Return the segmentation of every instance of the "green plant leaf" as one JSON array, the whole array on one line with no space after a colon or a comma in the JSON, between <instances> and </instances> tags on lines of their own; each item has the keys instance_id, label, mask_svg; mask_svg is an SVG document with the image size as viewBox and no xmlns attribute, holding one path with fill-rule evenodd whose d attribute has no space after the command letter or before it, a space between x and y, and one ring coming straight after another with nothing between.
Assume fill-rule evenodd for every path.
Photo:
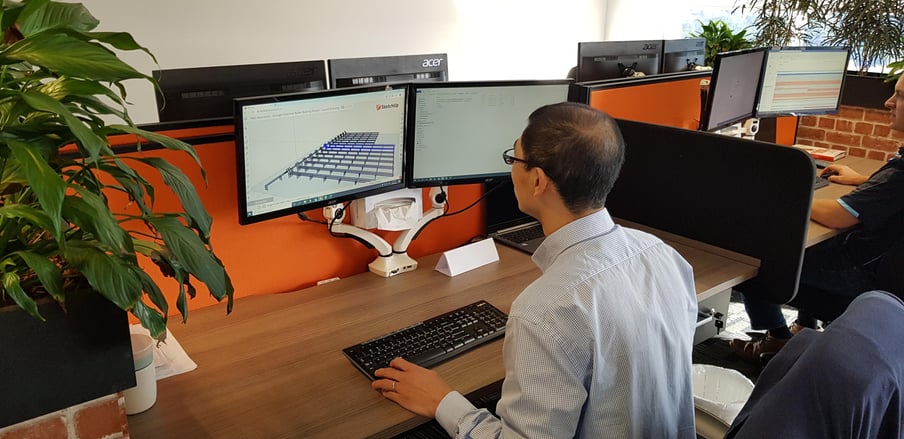
<instances>
[{"instance_id":1,"label":"green plant leaf","mask_svg":"<svg viewBox=\"0 0 904 439\"><path fill-rule=\"evenodd\" d=\"M155 189L142 176L124 164L121 160L115 159L114 161L116 166L111 166L107 161L102 161L97 164L99 170L108 174L116 180L120 184L122 189L129 195L130 199L137 204L140 210L143 215L150 215L151 211L145 201L145 194L153 204Z\"/></svg>"},{"instance_id":2,"label":"green plant leaf","mask_svg":"<svg viewBox=\"0 0 904 439\"><path fill-rule=\"evenodd\" d=\"M149 330L151 336L159 341L165 341L166 331L166 318L158 312L149 307L141 301L137 301L130 312L137 317L143 327Z\"/></svg>"},{"instance_id":3,"label":"green plant leaf","mask_svg":"<svg viewBox=\"0 0 904 439\"><path fill-rule=\"evenodd\" d=\"M169 216L160 217L147 219L161 235L165 244L173 254L173 267L176 271L177 279L179 270L183 269L191 274L206 284L209 291L218 301L233 293L226 279L225 270L221 264L205 246L197 234L191 229L187 227L175 217Z\"/></svg>"},{"instance_id":4,"label":"green plant leaf","mask_svg":"<svg viewBox=\"0 0 904 439\"><path fill-rule=\"evenodd\" d=\"M63 212L66 218L79 227L91 234L99 241L109 248L107 249L118 255L131 255L134 251L131 238L114 217L103 199L98 195L79 187L75 187L80 196L67 196L64 200Z\"/></svg>"},{"instance_id":5,"label":"green plant leaf","mask_svg":"<svg viewBox=\"0 0 904 439\"><path fill-rule=\"evenodd\" d=\"M201 162L194 148L189 144L185 142L166 136L153 132L130 126L117 124L108 125L110 129L124 133L134 134L146 139L151 142L159 144L170 150L185 152L190 155L198 166L201 167ZM201 170L203 177L206 183L206 174L202 167Z\"/></svg>"},{"instance_id":6,"label":"green plant leaf","mask_svg":"<svg viewBox=\"0 0 904 439\"><path fill-rule=\"evenodd\" d=\"M135 271L137 269L119 257L110 254L88 241L70 240L63 251L63 255L69 263L83 274L93 289L124 310L129 310L140 298L142 294L142 285Z\"/></svg>"},{"instance_id":7,"label":"green plant leaf","mask_svg":"<svg viewBox=\"0 0 904 439\"><path fill-rule=\"evenodd\" d=\"M21 287L19 276L14 272L5 272L3 275L3 285L4 289L18 306L24 310L30 315L43 321L45 320L40 314L37 308L37 305L34 300L29 297Z\"/></svg>"},{"instance_id":8,"label":"green plant leaf","mask_svg":"<svg viewBox=\"0 0 904 439\"><path fill-rule=\"evenodd\" d=\"M41 255L28 251L19 251L12 254L18 256L34 271L41 283L49 294L57 301L63 302L65 299L63 288L63 279L61 271L54 262Z\"/></svg>"},{"instance_id":9,"label":"green plant leaf","mask_svg":"<svg viewBox=\"0 0 904 439\"><path fill-rule=\"evenodd\" d=\"M15 204L9 203L0 207L0 217L23 220L38 227L43 230L53 231L53 223L44 211L36 209L24 204Z\"/></svg>"},{"instance_id":10,"label":"green plant leaf","mask_svg":"<svg viewBox=\"0 0 904 439\"><path fill-rule=\"evenodd\" d=\"M19 16L20 31L27 37L49 29L60 28L70 28L82 31L89 31L97 27L99 22L83 5L76 3L58 3L45 0L36 1L32 0L26 3L24 11Z\"/></svg>"},{"instance_id":11,"label":"green plant leaf","mask_svg":"<svg viewBox=\"0 0 904 439\"><path fill-rule=\"evenodd\" d=\"M99 44L81 41L69 35L62 33L40 33L17 42L0 52L0 63L7 64L11 61L24 61L34 65L40 65L60 75L81 78L88 78L99 81L119 82L126 79L143 78L150 79L147 75L141 73L119 59L111 52Z\"/></svg>"},{"instance_id":12,"label":"green plant leaf","mask_svg":"<svg viewBox=\"0 0 904 439\"><path fill-rule=\"evenodd\" d=\"M154 167L160 172L166 185L172 189L179 199L192 224L198 228L201 233L201 237L205 244L209 242L210 231L212 220L205 208L194 186L185 174L178 168L162 159L156 158L134 158L137 160Z\"/></svg>"},{"instance_id":13,"label":"green plant leaf","mask_svg":"<svg viewBox=\"0 0 904 439\"><path fill-rule=\"evenodd\" d=\"M22 168L28 182L38 199L52 224L50 230L58 241L62 239L61 228L61 211L66 188L66 184L54 170L48 165L46 161L26 145L14 139L8 139L7 143L18 161L22 164Z\"/></svg>"},{"instance_id":14,"label":"green plant leaf","mask_svg":"<svg viewBox=\"0 0 904 439\"><path fill-rule=\"evenodd\" d=\"M62 117L68 127L79 141L81 146L87 150L91 161L95 161L102 151L110 151L106 139L101 137L96 134L80 120L73 115L63 104L49 96L35 91L21 93L22 98L28 105L37 110L44 111L58 115Z\"/></svg>"},{"instance_id":15,"label":"green plant leaf","mask_svg":"<svg viewBox=\"0 0 904 439\"><path fill-rule=\"evenodd\" d=\"M84 36L104 43L109 44L117 49L126 51L139 50L144 52L153 60L156 65L157 62L156 57L145 47L137 43L129 33L121 32L92 32L90 33L85 33Z\"/></svg>"},{"instance_id":16,"label":"green plant leaf","mask_svg":"<svg viewBox=\"0 0 904 439\"><path fill-rule=\"evenodd\" d=\"M151 302L161 311L164 316L168 314L168 304L165 297L159 288L150 277L148 274L143 271L139 273L144 290Z\"/></svg>"}]
</instances>

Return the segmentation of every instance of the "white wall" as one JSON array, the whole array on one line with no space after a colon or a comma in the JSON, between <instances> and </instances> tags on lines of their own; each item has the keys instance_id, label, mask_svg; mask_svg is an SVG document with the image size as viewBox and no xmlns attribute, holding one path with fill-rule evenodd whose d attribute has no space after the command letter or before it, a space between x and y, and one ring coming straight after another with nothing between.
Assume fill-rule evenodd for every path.
<instances>
[{"instance_id":1,"label":"white wall","mask_svg":"<svg viewBox=\"0 0 904 439\"><path fill-rule=\"evenodd\" d=\"M603 40L606 0L569 0L554 2L539 0L353 0L264 0L257 2L230 0L80 0L101 21L101 31L127 31L155 54L159 65L142 54L125 53L123 58L141 71L149 74L151 70L190 67L352 57L444 52L448 54L450 80L501 79L542 79L563 77L576 62L576 42ZM153 89L144 81L131 81L127 84L130 113L137 123L157 122Z\"/></svg>"}]
</instances>

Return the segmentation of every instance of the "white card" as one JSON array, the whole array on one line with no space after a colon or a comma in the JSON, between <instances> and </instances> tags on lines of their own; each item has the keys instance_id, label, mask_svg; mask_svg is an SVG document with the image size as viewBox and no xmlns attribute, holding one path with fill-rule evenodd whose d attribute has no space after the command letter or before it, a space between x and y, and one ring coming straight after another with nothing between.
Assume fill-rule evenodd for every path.
<instances>
[{"instance_id":1,"label":"white card","mask_svg":"<svg viewBox=\"0 0 904 439\"><path fill-rule=\"evenodd\" d=\"M499 260L498 252L492 237L484 240L470 244L444 252L437 264L436 270L451 277L462 273Z\"/></svg>"}]
</instances>

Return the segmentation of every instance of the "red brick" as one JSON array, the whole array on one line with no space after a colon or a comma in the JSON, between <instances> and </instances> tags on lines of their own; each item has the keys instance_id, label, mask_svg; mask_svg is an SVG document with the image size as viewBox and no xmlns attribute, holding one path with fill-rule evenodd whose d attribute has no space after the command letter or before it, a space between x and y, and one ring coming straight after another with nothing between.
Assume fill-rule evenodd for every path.
<instances>
[{"instance_id":1,"label":"red brick","mask_svg":"<svg viewBox=\"0 0 904 439\"><path fill-rule=\"evenodd\" d=\"M891 132L891 128L887 125L883 125L877 124L874 127L873 135L875 136L882 137L886 137L890 136Z\"/></svg>"},{"instance_id":2,"label":"red brick","mask_svg":"<svg viewBox=\"0 0 904 439\"><path fill-rule=\"evenodd\" d=\"M848 154L849 156L858 157L865 157L866 155L866 150L862 148L856 148L852 147L851 149L850 147Z\"/></svg>"},{"instance_id":3,"label":"red brick","mask_svg":"<svg viewBox=\"0 0 904 439\"><path fill-rule=\"evenodd\" d=\"M887 155L889 154L879 151L874 151L872 150L867 152L866 158L883 161L887 160Z\"/></svg>"},{"instance_id":4,"label":"red brick","mask_svg":"<svg viewBox=\"0 0 904 439\"><path fill-rule=\"evenodd\" d=\"M809 127L813 127L817 126L817 122L818 118L813 116L804 116L799 119L799 125L802 126Z\"/></svg>"},{"instance_id":5,"label":"red brick","mask_svg":"<svg viewBox=\"0 0 904 439\"><path fill-rule=\"evenodd\" d=\"M850 146L856 146L861 144L862 136L852 134L835 132L827 132L825 140L829 142L841 145Z\"/></svg>"},{"instance_id":6,"label":"red brick","mask_svg":"<svg viewBox=\"0 0 904 439\"><path fill-rule=\"evenodd\" d=\"M73 420L77 433L78 439L100 439L123 431L122 424L122 415L121 411L125 409L120 406L118 397L105 397L78 407Z\"/></svg>"},{"instance_id":7,"label":"red brick","mask_svg":"<svg viewBox=\"0 0 904 439\"><path fill-rule=\"evenodd\" d=\"M869 135L873 133L875 124L864 122L859 122L854 125L853 130L849 129L843 131L864 135Z\"/></svg>"},{"instance_id":8,"label":"red brick","mask_svg":"<svg viewBox=\"0 0 904 439\"><path fill-rule=\"evenodd\" d=\"M891 134L891 136L889 137L896 139L904 139L904 132L894 130L890 130Z\"/></svg>"},{"instance_id":9,"label":"red brick","mask_svg":"<svg viewBox=\"0 0 904 439\"><path fill-rule=\"evenodd\" d=\"M57 416L47 417L37 421L26 421L8 428L6 432L0 433L0 439L59 439L68 437L68 433L64 416L61 414Z\"/></svg>"},{"instance_id":10,"label":"red brick","mask_svg":"<svg viewBox=\"0 0 904 439\"><path fill-rule=\"evenodd\" d=\"M854 131L855 122L854 122L848 120L838 119L836 122L835 130L841 132L849 133ZM857 122L858 125L863 122Z\"/></svg>"},{"instance_id":11,"label":"red brick","mask_svg":"<svg viewBox=\"0 0 904 439\"><path fill-rule=\"evenodd\" d=\"M814 146L822 148L830 148L834 145L824 142L811 142L813 145Z\"/></svg>"},{"instance_id":12,"label":"red brick","mask_svg":"<svg viewBox=\"0 0 904 439\"><path fill-rule=\"evenodd\" d=\"M863 108L858 107L842 106L839 110L838 117L854 120L863 120L865 112Z\"/></svg>"},{"instance_id":13,"label":"red brick","mask_svg":"<svg viewBox=\"0 0 904 439\"><path fill-rule=\"evenodd\" d=\"M874 111L867 111L865 112L863 120L884 124L890 123L891 119L891 114L886 111L872 110Z\"/></svg>"},{"instance_id":14,"label":"red brick","mask_svg":"<svg viewBox=\"0 0 904 439\"><path fill-rule=\"evenodd\" d=\"M799 127L797 134L798 138L808 139L813 140L826 140L826 132L823 130L815 128Z\"/></svg>"},{"instance_id":15,"label":"red brick","mask_svg":"<svg viewBox=\"0 0 904 439\"><path fill-rule=\"evenodd\" d=\"M834 130L836 125L835 120L835 119L828 117L820 117L818 120L818 127L823 128L830 130Z\"/></svg>"},{"instance_id":16,"label":"red brick","mask_svg":"<svg viewBox=\"0 0 904 439\"><path fill-rule=\"evenodd\" d=\"M862 141L862 146L866 148L876 150L889 152L893 152L897 151L898 146L898 142L894 141L895 140L885 138L867 137Z\"/></svg>"}]
</instances>

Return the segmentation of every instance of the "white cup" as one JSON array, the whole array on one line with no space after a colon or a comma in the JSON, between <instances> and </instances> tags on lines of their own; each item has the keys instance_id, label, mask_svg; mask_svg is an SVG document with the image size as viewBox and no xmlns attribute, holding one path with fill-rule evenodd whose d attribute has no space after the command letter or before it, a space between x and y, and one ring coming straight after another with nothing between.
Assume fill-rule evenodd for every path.
<instances>
[{"instance_id":1,"label":"white cup","mask_svg":"<svg viewBox=\"0 0 904 439\"><path fill-rule=\"evenodd\" d=\"M131 334L131 341L136 377L136 386L124 391L125 405L127 415L137 414L147 410L155 404L157 391L156 378L153 356L154 339L144 334Z\"/></svg>"}]
</instances>

